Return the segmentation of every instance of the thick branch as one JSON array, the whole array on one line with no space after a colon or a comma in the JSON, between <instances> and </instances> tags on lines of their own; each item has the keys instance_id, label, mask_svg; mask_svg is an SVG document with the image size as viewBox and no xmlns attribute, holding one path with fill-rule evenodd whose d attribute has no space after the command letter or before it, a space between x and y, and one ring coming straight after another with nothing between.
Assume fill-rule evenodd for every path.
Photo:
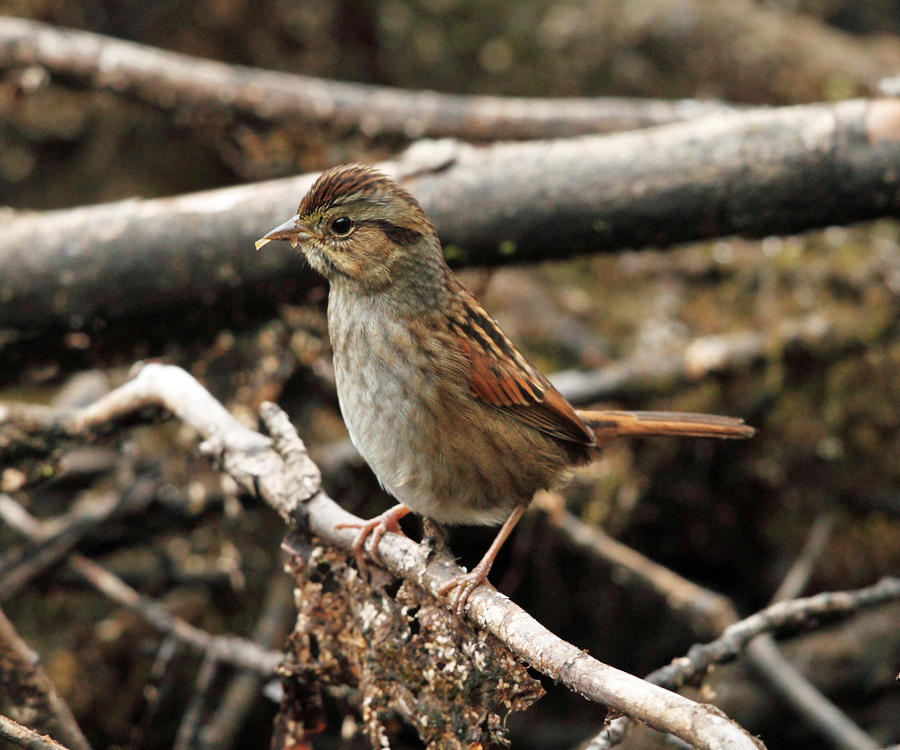
<instances>
[{"instance_id":1,"label":"thick branch","mask_svg":"<svg viewBox=\"0 0 900 750\"><path fill-rule=\"evenodd\" d=\"M886 34L864 37L839 30L801 12L789 12L786 8L802 8L800 3L760 3L753 0L643 0L640 13L629 12L630 0L616 0L599 4L588 3L564 48L571 57L595 51L598 39L624 40L606 54L612 55L636 48L642 51L660 73L658 87L672 86L671 81L686 81L691 90L713 90L737 101L794 102L815 100L828 91L873 92L878 81L887 72L895 71L900 63L900 50L896 39Z\"/></svg>"},{"instance_id":2,"label":"thick branch","mask_svg":"<svg viewBox=\"0 0 900 750\"><path fill-rule=\"evenodd\" d=\"M573 98L538 99L456 95L341 82L227 64L103 36L16 18L0 18L0 68L39 65L58 79L133 97L163 109L213 109L241 113L262 121L309 121L334 130L355 130L368 136L391 135L407 138L450 137L471 140L552 138L633 129L688 119L731 108L714 102L616 98L579 99Z\"/></svg>"},{"instance_id":3,"label":"thick branch","mask_svg":"<svg viewBox=\"0 0 900 750\"><path fill-rule=\"evenodd\" d=\"M262 412L275 443L238 423L189 373L172 366L148 365L131 381L83 410L57 419L57 427L70 434L89 431L155 402L198 431L205 440L203 450L217 458L225 470L248 491L258 494L290 521L329 544L349 551L355 536L353 529L336 526L360 521L336 505L321 489L319 473L285 414L270 404ZM581 695L639 719L701 748L758 748L759 743L717 711L660 688L600 662L550 632L504 596L486 587L480 587L471 596L468 615L473 622L502 640L517 657ZM388 533L381 541L377 554L393 574L412 581L435 596L441 586L462 571L446 556L429 562L426 551L406 538Z\"/></svg>"},{"instance_id":4,"label":"thick branch","mask_svg":"<svg viewBox=\"0 0 900 750\"><path fill-rule=\"evenodd\" d=\"M900 206L900 101L880 100L741 112L619 135L477 147L451 142L422 142L383 168L399 177L418 197L439 228L449 259L456 264L490 264L548 259L653 244L662 245L732 234L756 237L896 215ZM136 200L46 213L12 214L0 227L0 328L79 327L97 317L172 309L173 304L209 303L242 286L263 285L276 298L292 295L310 279L294 252L272 248L256 255L251 244L261 233L291 214L315 175L304 176L159 200Z\"/></svg>"}]
</instances>

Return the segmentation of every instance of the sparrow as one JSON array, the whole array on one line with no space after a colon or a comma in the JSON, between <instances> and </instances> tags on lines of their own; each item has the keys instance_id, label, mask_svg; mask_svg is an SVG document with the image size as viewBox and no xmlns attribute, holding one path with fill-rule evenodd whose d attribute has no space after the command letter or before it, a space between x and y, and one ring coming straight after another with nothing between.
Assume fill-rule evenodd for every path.
<instances>
[{"instance_id":1,"label":"sparrow","mask_svg":"<svg viewBox=\"0 0 900 750\"><path fill-rule=\"evenodd\" d=\"M353 546L359 568L365 571L364 550L370 536L373 557L383 533L401 532L398 521L411 511L442 524L502 524L492 544L472 571L455 578L440 589L440 595L452 594L452 611L462 617L472 591L486 581L493 561L536 492L556 484L569 468L590 462L607 443L619 437L661 435L746 439L755 432L740 419L693 413L576 410L520 352L445 262L437 232L415 197L389 177L371 166L349 164L323 171L302 200L295 215L257 240L256 249L273 240L288 240L329 283L327 315L338 401L351 439L384 488L399 503L373 519L349 526L360 529Z\"/></svg>"}]
</instances>

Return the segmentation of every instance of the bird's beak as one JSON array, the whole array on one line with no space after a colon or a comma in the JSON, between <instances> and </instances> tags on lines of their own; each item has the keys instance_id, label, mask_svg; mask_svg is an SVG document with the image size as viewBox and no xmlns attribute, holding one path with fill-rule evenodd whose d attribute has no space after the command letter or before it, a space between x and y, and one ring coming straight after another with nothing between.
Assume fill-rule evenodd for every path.
<instances>
[{"instance_id":1,"label":"bird's beak","mask_svg":"<svg viewBox=\"0 0 900 750\"><path fill-rule=\"evenodd\" d=\"M256 250L260 250L264 245L273 240L289 240L294 248L302 242L315 236L300 223L300 215L298 214L287 221L271 230L255 242L255 246Z\"/></svg>"}]
</instances>

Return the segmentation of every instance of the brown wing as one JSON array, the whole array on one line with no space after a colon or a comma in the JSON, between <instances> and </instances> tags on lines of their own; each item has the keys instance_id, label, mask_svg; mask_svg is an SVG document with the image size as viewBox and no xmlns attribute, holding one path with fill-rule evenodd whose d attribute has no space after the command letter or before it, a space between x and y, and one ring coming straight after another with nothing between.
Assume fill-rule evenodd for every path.
<instances>
[{"instance_id":1,"label":"brown wing","mask_svg":"<svg viewBox=\"0 0 900 750\"><path fill-rule=\"evenodd\" d=\"M470 363L470 393L476 398L511 415L523 423L562 440L589 445L596 443L593 431L577 416L573 408L556 390L517 350L494 321L461 284L457 293L457 307L450 317L450 326L462 352Z\"/></svg>"}]
</instances>

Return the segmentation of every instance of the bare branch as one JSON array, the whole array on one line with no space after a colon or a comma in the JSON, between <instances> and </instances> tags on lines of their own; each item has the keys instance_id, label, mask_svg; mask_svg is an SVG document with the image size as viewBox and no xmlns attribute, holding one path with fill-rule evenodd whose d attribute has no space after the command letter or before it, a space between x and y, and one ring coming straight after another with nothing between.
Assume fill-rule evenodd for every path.
<instances>
[{"instance_id":1,"label":"bare branch","mask_svg":"<svg viewBox=\"0 0 900 750\"><path fill-rule=\"evenodd\" d=\"M688 615L693 627L719 633L738 620L735 607L728 598L699 586L631 549L565 511L558 504L547 508L551 521L570 541L594 555L623 569L631 576L656 589L675 613ZM761 677L826 737L839 747L849 750L873 750L877 744L824 696L784 658L770 635L761 634L747 644L744 656ZM798 595L804 586L815 562L824 550L833 522L832 514L824 514L814 523L803 549L786 577L775 598ZM591 746L595 750L612 747L623 739L633 723L627 716L616 719L593 740Z\"/></svg>"},{"instance_id":2,"label":"bare branch","mask_svg":"<svg viewBox=\"0 0 900 750\"><path fill-rule=\"evenodd\" d=\"M197 747L197 740L204 711L204 707L208 699L217 673L218 659L215 649L205 652L205 654L195 681L194 692L180 723L174 745L174 750L190 750Z\"/></svg>"},{"instance_id":3,"label":"bare branch","mask_svg":"<svg viewBox=\"0 0 900 750\"><path fill-rule=\"evenodd\" d=\"M885 578L873 586L851 591L822 593L811 597L776 603L728 627L720 637L706 644L692 646L686 655L649 674L647 680L674 690L699 677L713 664L732 660L756 636L788 626L798 626L820 617L851 613L863 608L875 606L900 599L900 578ZM585 746L585 750L606 750L622 741L630 723L617 719ZM864 734L858 747L868 748L868 738Z\"/></svg>"},{"instance_id":4,"label":"bare branch","mask_svg":"<svg viewBox=\"0 0 900 750\"><path fill-rule=\"evenodd\" d=\"M815 730L835 747L845 750L878 750L881 745L868 735L797 670L791 664L782 654L773 638L767 634L763 634L747 644L746 655L753 671L764 677L766 684L804 718Z\"/></svg>"},{"instance_id":5,"label":"bare branch","mask_svg":"<svg viewBox=\"0 0 900 750\"><path fill-rule=\"evenodd\" d=\"M260 121L306 121L335 130L353 130L369 137L391 135L409 139L428 137L450 137L472 140L552 138L633 129L689 119L734 108L716 102L615 98L580 99L576 98L539 99L454 95L328 80L227 64L103 36L22 19L4 18L0 20L0 69L38 65L58 79L135 98L166 110L212 109L251 116Z\"/></svg>"},{"instance_id":6,"label":"bare branch","mask_svg":"<svg viewBox=\"0 0 900 750\"><path fill-rule=\"evenodd\" d=\"M476 147L454 142L422 142L383 167L403 181L417 196L438 227L449 259L455 264L492 264L531 261L655 244L662 245L732 234L756 237L896 215L900 205L900 101L884 99L740 112L618 135ZM257 254L250 247L260 233L291 214L315 175L303 176L164 199L128 201L61 211L13 214L3 222L0 237L0 328L27 330L82 326L94 318L195 304L199 294L207 303L243 288L265 289L274 300L296 295L310 278L293 252L270 250Z\"/></svg>"},{"instance_id":7,"label":"bare branch","mask_svg":"<svg viewBox=\"0 0 900 750\"><path fill-rule=\"evenodd\" d=\"M119 578L81 555L71 555L68 563L71 569L105 595L133 611L158 630L171 635L195 649L204 652L215 651L218 660L268 676L272 675L283 658L281 652L261 648L256 644L243 638L229 635L214 636L171 614L160 604L134 590Z\"/></svg>"},{"instance_id":8,"label":"bare branch","mask_svg":"<svg viewBox=\"0 0 900 750\"><path fill-rule=\"evenodd\" d=\"M816 565L824 553L833 531L836 519L834 511L827 511L820 514L813 523L808 533L802 549L771 599L771 603L789 600L800 596L807 585Z\"/></svg>"},{"instance_id":9,"label":"bare branch","mask_svg":"<svg viewBox=\"0 0 900 750\"><path fill-rule=\"evenodd\" d=\"M262 416L284 455L275 451L270 440L242 426L189 374L177 367L150 364L143 368L136 378L86 408L57 422L68 433L90 430L154 402L195 428L204 439L203 450L218 460L223 468L243 487L266 500L291 523L310 532L327 544L349 551L356 534L350 528L337 528L340 524L359 520L336 505L321 489L318 469L313 465L285 414L270 404L263 407ZM480 587L470 598L468 618L501 640L517 657L581 695L639 719L703 748L758 748L761 744L716 710L657 687L596 660L578 648L558 638L505 597L486 587ZM429 562L427 552L404 537L390 533L382 538L378 550L379 557L393 574L415 583L435 596L442 585L462 572L446 555ZM134 591L116 595L129 606L134 606ZM155 622L161 615L152 609L144 614ZM171 633L171 624L162 621L159 625Z\"/></svg>"},{"instance_id":10,"label":"bare branch","mask_svg":"<svg viewBox=\"0 0 900 750\"><path fill-rule=\"evenodd\" d=\"M50 534L41 533L39 537L19 550L12 550L0 559L0 601L6 600L33 578L64 557L75 547L85 534L98 524L111 517L120 505L119 493L104 493L85 508L81 508L59 523ZM42 524L42 533L46 527Z\"/></svg>"},{"instance_id":11,"label":"bare branch","mask_svg":"<svg viewBox=\"0 0 900 750\"><path fill-rule=\"evenodd\" d=\"M778 648L774 638L766 632L747 643L746 654L750 667L777 693L824 737L835 746L844 750L877 750L879 745L791 665ZM793 599L803 591L818 561L824 553L835 524L835 513L825 512L818 516L810 529L803 547L772 599L773 603Z\"/></svg>"},{"instance_id":12,"label":"bare branch","mask_svg":"<svg viewBox=\"0 0 900 750\"><path fill-rule=\"evenodd\" d=\"M0 692L5 695L17 718L29 725L57 736L74 750L90 750L90 746L65 701L60 697L53 684L41 666L38 657L19 636L14 626L0 609Z\"/></svg>"},{"instance_id":13,"label":"bare branch","mask_svg":"<svg viewBox=\"0 0 900 750\"><path fill-rule=\"evenodd\" d=\"M214 750L226 750L231 747L244 719L260 694L262 679L253 673L246 672L236 676L226 689L215 712L206 724L197 732L198 747ZM253 641L266 648L274 648L284 633L284 623L293 611L292 585L287 576L280 575L273 579L262 607L262 612L252 637Z\"/></svg>"},{"instance_id":14,"label":"bare branch","mask_svg":"<svg viewBox=\"0 0 900 750\"><path fill-rule=\"evenodd\" d=\"M746 644L757 635L787 627L796 627L816 618L852 613L864 608L875 606L900 599L900 578L886 577L876 584L867 588L838 592L826 592L809 597L776 603L726 628L721 637L707 644L692 647L686 657L676 660L671 664L652 673L653 681L670 686L680 686L695 678L714 663L721 663L737 656Z\"/></svg>"},{"instance_id":15,"label":"bare branch","mask_svg":"<svg viewBox=\"0 0 900 750\"><path fill-rule=\"evenodd\" d=\"M236 636L226 635L214 636L169 613L164 606L148 597L142 595L112 573L80 554L74 553L69 556L67 563L71 570L103 594L132 611L155 628L204 653L214 650L220 661L270 677L283 659L283 653L265 649L250 641ZM9 526L29 538L33 538L40 532L41 524L20 506L18 513L5 512L3 517ZM0 492L0 498L4 499L3 508L17 503ZM109 394L115 402L118 392L114 391ZM71 428L77 431L84 426L75 424Z\"/></svg>"},{"instance_id":16,"label":"bare branch","mask_svg":"<svg viewBox=\"0 0 900 750\"><path fill-rule=\"evenodd\" d=\"M662 595L671 609L682 616L687 615L693 626L707 633L717 634L738 619L734 606L727 597L699 586L609 536L600 529L589 526L572 514L564 511L548 513L552 523L575 545L616 566Z\"/></svg>"},{"instance_id":17,"label":"bare branch","mask_svg":"<svg viewBox=\"0 0 900 750\"><path fill-rule=\"evenodd\" d=\"M740 373L759 361L777 361L788 351L800 350L814 355L832 357L855 350L879 338L890 338L897 321L889 320L884 328L867 325L865 331L850 331L839 327L820 314L813 314L804 318L782 321L773 332L745 330L694 338L677 354L642 351L607 365L593 369L559 371L549 378L567 399L577 404L637 395L667 392L685 384L698 382L709 376Z\"/></svg>"},{"instance_id":18,"label":"bare branch","mask_svg":"<svg viewBox=\"0 0 900 750\"><path fill-rule=\"evenodd\" d=\"M0 714L0 737L26 750L70 750L48 736L38 733Z\"/></svg>"},{"instance_id":19,"label":"bare branch","mask_svg":"<svg viewBox=\"0 0 900 750\"><path fill-rule=\"evenodd\" d=\"M290 520L311 531L328 544L347 549L354 538L351 530L335 530L337 523L355 520L326 497L319 487L318 472L306 456L303 447L284 414L270 404L262 413L282 452L273 451L269 440L237 423L194 379L178 368L151 365L144 368L137 378L89 407L53 423L60 429L73 433L92 430L155 402L195 427L205 439L204 450L220 460L225 470L250 491L258 493ZM668 693L645 696L631 677L605 666L560 641L499 594L482 588L471 597L470 618L500 638L521 658L568 687L666 731L671 731L656 714L660 701L672 709ZM753 635L824 614L847 612L900 597L900 580L886 579L880 585L859 591L830 594L775 605L727 629L720 640L692 649L687 658L654 673L651 677L675 688L698 675L712 663L734 657ZM379 546L379 555L392 572L414 581L433 592L458 569L444 557L428 564L422 549L401 537L386 535ZM665 724L676 725L684 740L687 729L677 718L680 712L665 709ZM691 742L714 742L715 732L701 740L694 735Z\"/></svg>"}]
</instances>

